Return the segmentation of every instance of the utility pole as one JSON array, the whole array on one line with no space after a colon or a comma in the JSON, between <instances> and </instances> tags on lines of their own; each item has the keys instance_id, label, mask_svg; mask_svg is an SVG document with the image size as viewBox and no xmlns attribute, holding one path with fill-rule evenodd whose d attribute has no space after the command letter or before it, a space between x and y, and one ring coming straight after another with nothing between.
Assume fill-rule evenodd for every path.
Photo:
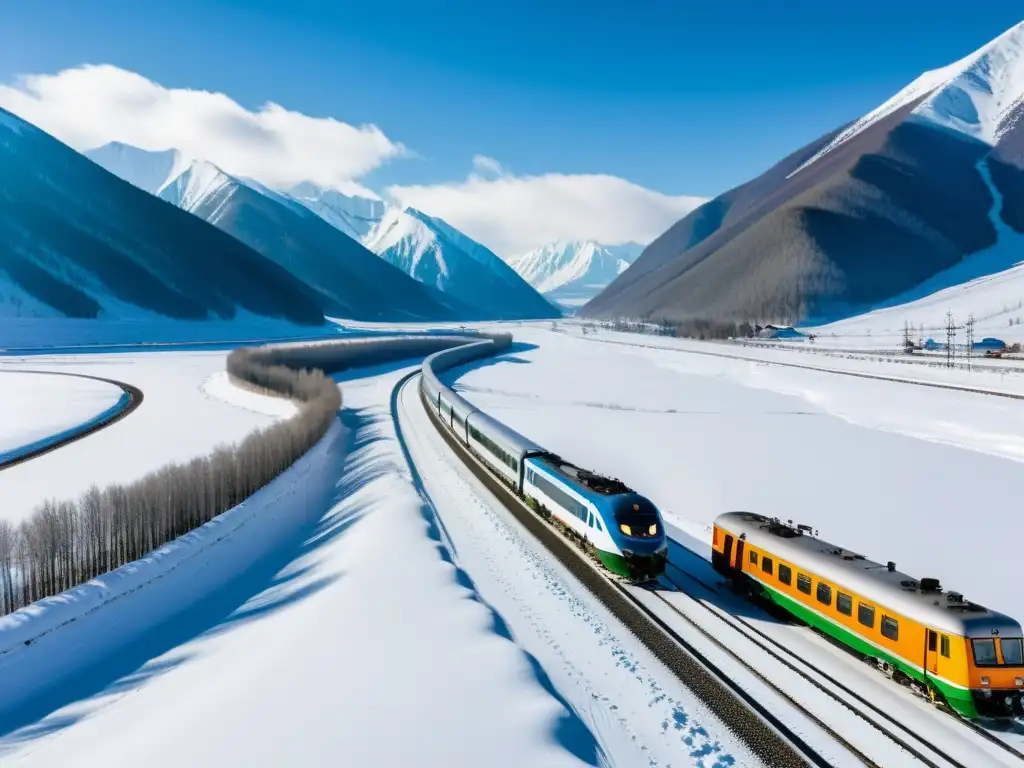
<instances>
[{"instance_id":1,"label":"utility pole","mask_svg":"<svg viewBox=\"0 0 1024 768\"><path fill-rule=\"evenodd\" d=\"M903 332L902 348L904 352L909 352L912 347L909 322L905 321Z\"/></svg>"},{"instance_id":2,"label":"utility pole","mask_svg":"<svg viewBox=\"0 0 1024 768\"><path fill-rule=\"evenodd\" d=\"M956 333L956 328L953 317L952 312L948 310L947 314L946 335L946 341L947 359L946 364L948 368L954 368L955 353L954 348Z\"/></svg>"},{"instance_id":3,"label":"utility pole","mask_svg":"<svg viewBox=\"0 0 1024 768\"><path fill-rule=\"evenodd\" d=\"M973 352L974 334L974 319L973 314L970 314L966 324L967 344L967 368L969 372L971 369L971 360Z\"/></svg>"}]
</instances>

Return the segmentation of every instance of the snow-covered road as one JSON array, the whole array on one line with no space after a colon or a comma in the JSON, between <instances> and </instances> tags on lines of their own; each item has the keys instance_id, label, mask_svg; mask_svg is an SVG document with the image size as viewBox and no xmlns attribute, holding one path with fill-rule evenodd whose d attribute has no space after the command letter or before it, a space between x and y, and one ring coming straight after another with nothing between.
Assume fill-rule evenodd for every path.
<instances>
[{"instance_id":1,"label":"snow-covered road","mask_svg":"<svg viewBox=\"0 0 1024 768\"><path fill-rule=\"evenodd\" d=\"M115 409L125 394L121 388L112 383L85 377L0 369L0 463L21 456L32 447L55 441Z\"/></svg>"},{"instance_id":2,"label":"snow-covered road","mask_svg":"<svg viewBox=\"0 0 1024 768\"><path fill-rule=\"evenodd\" d=\"M207 454L219 443L236 442L254 429L296 412L294 406L283 400L224 387L226 351L212 352L153 352L0 358L0 380L15 376L4 372L29 366L34 370L85 374L127 382L143 390L146 399L127 417L78 441L0 472L0 516L16 523L27 517L35 506L45 498L76 498L93 483L103 486L110 483L131 481L172 461L181 461ZM66 376L38 376L38 380L84 381ZM47 407L35 392L30 396L36 410ZM233 399L226 402L225 393Z\"/></svg>"}]
</instances>

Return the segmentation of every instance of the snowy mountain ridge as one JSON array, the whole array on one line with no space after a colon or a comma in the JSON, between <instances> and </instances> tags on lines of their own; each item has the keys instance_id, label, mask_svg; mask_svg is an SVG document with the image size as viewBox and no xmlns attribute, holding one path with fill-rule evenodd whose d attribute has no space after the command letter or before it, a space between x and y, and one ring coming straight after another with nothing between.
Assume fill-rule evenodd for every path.
<instances>
[{"instance_id":1,"label":"snowy mountain ridge","mask_svg":"<svg viewBox=\"0 0 1024 768\"><path fill-rule=\"evenodd\" d=\"M596 295L607 285L630 266L643 250L643 246L635 243L610 246L587 240L569 240L550 243L509 260L512 268L544 295L566 305L579 305Z\"/></svg>"},{"instance_id":2,"label":"snowy mountain ridge","mask_svg":"<svg viewBox=\"0 0 1024 768\"><path fill-rule=\"evenodd\" d=\"M382 258L414 278L453 296L466 304L480 306L501 317L550 317L558 314L554 307L493 252L438 218L430 216L416 209L386 206L383 215L362 240L365 246Z\"/></svg>"},{"instance_id":3,"label":"snowy mountain ridge","mask_svg":"<svg viewBox=\"0 0 1024 768\"><path fill-rule=\"evenodd\" d=\"M1024 22L1021 22L969 55L950 65L926 72L880 106L855 121L809 159L789 175L794 175L888 116L916 101L921 100L912 111L912 118L965 135L993 146L1019 121L1024 111Z\"/></svg>"}]
</instances>

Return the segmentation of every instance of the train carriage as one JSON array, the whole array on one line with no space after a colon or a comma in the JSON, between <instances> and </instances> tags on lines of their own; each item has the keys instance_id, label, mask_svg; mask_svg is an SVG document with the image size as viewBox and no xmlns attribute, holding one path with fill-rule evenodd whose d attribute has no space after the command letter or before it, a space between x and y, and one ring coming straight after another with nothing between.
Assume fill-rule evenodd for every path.
<instances>
[{"instance_id":1,"label":"train carriage","mask_svg":"<svg viewBox=\"0 0 1024 768\"><path fill-rule=\"evenodd\" d=\"M574 466L479 410L438 380L434 369L445 370L480 356L490 344L483 342L436 353L424 362L420 387L424 402L447 429L516 494L537 511L556 522L558 526L612 572L635 581L651 580L663 573L667 556L667 541L660 513L652 503L621 483Z\"/></svg>"},{"instance_id":2,"label":"train carriage","mask_svg":"<svg viewBox=\"0 0 1024 768\"><path fill-rule=\"evenodd\" d=\"M888 675L909 683L968 718L987 717L1019 717L1024 715L1024 634L1018 621L964 599L959 593L943 591L937 579L916 579L895 569L895 563L881 564L817 538L807 526L796 526L756 514L733 512L718 516L714 524L712 562L717 571L752 587L754 591L794 616L874 662Z\"/></svg>"}]
</instances>

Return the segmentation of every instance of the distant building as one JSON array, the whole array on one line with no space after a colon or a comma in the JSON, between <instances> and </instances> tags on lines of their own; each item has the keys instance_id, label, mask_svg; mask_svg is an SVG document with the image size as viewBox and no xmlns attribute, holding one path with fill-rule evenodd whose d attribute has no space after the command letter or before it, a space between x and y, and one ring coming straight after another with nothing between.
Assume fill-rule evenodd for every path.
<instances>
[{"instance_id":1,"label":"distant building","mask_svg":"<svg viewBox=\"0 0 1024 768\"><path fill-rule=\"evenodd\" d=\"M973 351L1003 350L1007 346L1004 341L991 337L987 337L973 344Z\"/></svg>"},{"instance_id":2,"label":"distant building","mask_svg":"<svg viewBox=\"0 0 1024 768\"><path fill-rule=\"evenodd\" d=\"M925 350L931 351L935 351L942 350L946 348L946 344L941 344L937 342L932 338L928 338L924 343L922 347Z\"/></svg>"},{"instance_id":3,"label":"distant building","mask_svg":"<svg viewBox=\"0 0 1024 768\"><path fill-rule=\"evenodd\" d=\"M767 339L775 339L788 340L802 339L807 336L790 326L780 326L768 324L756 333L758 338Z\"/></svg>"}]
</instances>

